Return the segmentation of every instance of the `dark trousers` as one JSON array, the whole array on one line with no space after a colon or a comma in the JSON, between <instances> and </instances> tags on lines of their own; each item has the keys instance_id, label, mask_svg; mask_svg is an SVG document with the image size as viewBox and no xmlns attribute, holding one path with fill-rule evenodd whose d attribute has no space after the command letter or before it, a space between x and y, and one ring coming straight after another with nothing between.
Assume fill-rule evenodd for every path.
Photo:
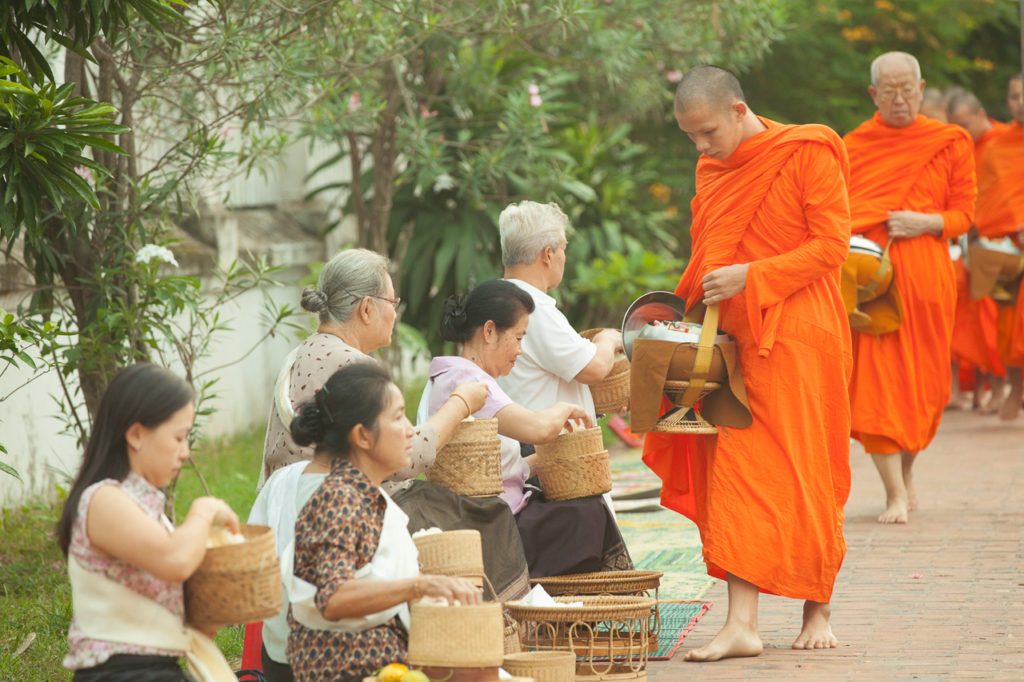
<instances>
[{"instance_id":1,"label":"dark trousers","mask_svg":"<svg viewBox=\"0 0 1024 682\"><path fill-rule=\"evenodd\" d=\"M268 654L265 646L261 646L261 659L264 676L267 682L294 682L294 677L290 666L273 660Z\"/></svg>"},{"instance_id":2,"label":"dark trousers","mask_svg":"<svg viewBox=\"0 0 1024 682\"><path fill-rule=\"evenodd\" d=\"M71 682L195 682L194 678L180 667L178 658L166 656L127 654L116 654L101 665L75 671Z\"/></svg>"}]
</instances>

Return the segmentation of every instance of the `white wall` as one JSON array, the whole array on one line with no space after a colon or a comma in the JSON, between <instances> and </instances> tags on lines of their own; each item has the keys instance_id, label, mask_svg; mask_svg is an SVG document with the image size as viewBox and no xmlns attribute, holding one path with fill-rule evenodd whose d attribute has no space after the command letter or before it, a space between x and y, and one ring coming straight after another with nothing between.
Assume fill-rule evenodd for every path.
<instances>
[{"instance_id":1,"label":"white wall","mask_svg":"<svg viewBox=\"0 0 1024 682\"><path fill-rule=\"evenodd\" d=\"M76 472L80 462L81 449L73 437L60 433L59 407L51 396L60 396L60 384L55 372L50 372L0 403L0 440L9 452L2 460L18 470L24 482L20 483L13 477L0 473L0 508L16 506L40 499L54 499L58 482L67 488L67 478ZM265 423L269 412L272 389L283 358L297 341L297 337L280 334L263 343L243 361L209 375L221 379L213 390L218 395L210 404L216 411L202 420L203 436L217 437ZM235 361L265 333L266 327L259 314L263 307L262 293L251 291L220 310L221 316L233 330L220 333L212 348L212 355L201 362L197 368L199 372ZM301 287L296 283L268 290L279 304L288 303L297 308ZM9 370L0 379L0 398L30 377L31 373ZM304 325L310 322L310 315L304 313L295 320ZM0 298L0 307L12 308L12 301Z\"/></svg>"}]
</instances>

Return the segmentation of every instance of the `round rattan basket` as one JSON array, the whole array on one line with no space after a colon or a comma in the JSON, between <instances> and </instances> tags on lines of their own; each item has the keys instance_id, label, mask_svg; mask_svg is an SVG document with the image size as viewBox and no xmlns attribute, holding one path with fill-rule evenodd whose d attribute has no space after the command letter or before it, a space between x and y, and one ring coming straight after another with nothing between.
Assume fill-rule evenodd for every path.
<instances>
[{"instance_id":1,"label":"round rattan basket","mask_svg":"<svg viewBox=\"0 0 1024 682\"><path fill-rule=\"evenodd\" d=\"M415 537L413 541L418 548L420 565L422 573L469 577L479 577L484 575L481 541L479 530L471 529L448 531Z\"/></svg>"},{"instance_id":2,"label":"round rattan basket","mask_svg":"<svg viewBox=\"0 0 1024 682\"><path fill-rule=\"evenodd\" d=\"M552 596L567 595L589 595L596 594L619 595L641 595L646 596L659 588L663 572L643 570L621 570L565 575L531 579L531 583L542 585L547 593Z\"/></svg>"},{"instance_id":3,"label":"round rattan basket","mask_svg":"<svg viewBox=\"0 0 1024 682\"><path fill-rule=\"evenodd\" d=\"M605 620L617 620L627 618L640 618L647 619L656 601L651 598L632 596L555 596L554 601L569 604L582 602L582 605L558 606L539 606L527 605L517 601L506 602L505 606L511 614L520 624L541 621L568 623L575 622L593 622Z\"/></svg>"},{"instance_id":4,"label":"round rattan basket","mask_svg":"<svg viewBox=\"0 0 1024 682\"><path fill-rule=\"evenodd\" d=\"M497 432L497 418L463 420L447 444L438 451L435 461L425 474L427 480L447 488L459 494L469 496L495 496L502 492L502 484L500 442Z\"/></svg>"},{"instance_id":5,"label":"round rattan basket","mask_svg":"<svg viewBox=\"0 0 1024 682\"><path fill-rule=\"evenodd\" d=\"M410 663L417 666L474 667L500 666L504 658L504 626L501 603L487 602L479 605L449 606L417 602L410 605L411 623L409 634L408 657Z\"/></svg>"},{"instance_id":6,"label":"round rattan basket","mask_svg":"<svg viewBox=\"0 0 1024 682\"><path fill-rule=\"evenodd\" d=\"M537 682L574 682L576 667L576 656L570 651L533 651L507 655L502 665L503 669L510 674L531 677Z\"/></svg>"},{"instance_id":7,"label":"round rattan basket","mask_svg":"<svg viewBox=\"0 0 1024 682\"><path fill-rule=\"evenodd\" d=\"M597 414L612 414L627 406L629 402L630 388L630 359L622 352L618 352L615 357L612 368L607 376L599 382L589 385ZM581 336L591 340L602 329L590 329L580 333Z\"/></svg>"},{"instance_id":8,"label":"round rattan basket","mask_svg":"<svg viewBox=\"0 0 1024 682\"><path fill-rule=\"evenodd\" d=\"M273 532L269 527L243 524L241 530L247 541L242 543L217 547L208 549L200 566L184 585L185 604L187 621L193 624L239 625L257 621L277 615L283 607L279 564L275 549Z\"/></svg>"}]
</instances>

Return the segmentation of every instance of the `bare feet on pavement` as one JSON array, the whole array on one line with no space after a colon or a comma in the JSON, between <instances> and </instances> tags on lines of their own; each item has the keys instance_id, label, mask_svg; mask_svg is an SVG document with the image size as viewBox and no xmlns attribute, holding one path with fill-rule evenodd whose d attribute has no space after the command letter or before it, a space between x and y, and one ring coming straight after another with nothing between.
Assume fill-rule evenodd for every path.
<instances>
[{"instance_id":1,"label":"bare feet on pavement","mask_svg":"<svg viewBox=\"0 0 1024 682\"><path fill-rule=\"evenodd\" d=\"M810 601L805 601L803 611L803 627L797 638L792 645L792 649L819 649L834 648L838 646L838 641L830 628L830 604Z\"/></svg>"},{"instance_id":2,"label":"bare feet on pavement","mask_svg":"<svg viewBox=\"0 0 1024 682\"><path fill-rule=\"evenodd\" d=\"M884 524L902 524L907 523L908 517L908 503L905 497L898 496L887 499L887 505L886 509L877 519L878 522Z\"/></svg>"},{"instance_id":3,"label":"bare feet on pavement","mask_svg":"<svg viewBox=\"0 0 1024 682\"><path fill-rule=\"evenodd\" d=\"M760 655L763 651L763 645L757 632L746 627L731 625L727 623L717 635L707 645L687 652L684 660L692 662L710 662L735 657L750 657Z\"/></svg>"}]
</instances>

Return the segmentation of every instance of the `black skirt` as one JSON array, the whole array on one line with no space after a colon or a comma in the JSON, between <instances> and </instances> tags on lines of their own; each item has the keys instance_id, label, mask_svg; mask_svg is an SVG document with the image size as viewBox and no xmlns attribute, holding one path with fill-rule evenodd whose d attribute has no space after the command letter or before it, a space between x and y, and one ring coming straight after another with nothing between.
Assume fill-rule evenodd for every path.
<instances>
[{"instance_id":1,"label":"black skirt","mask_svg":"<svg viewBox=\"0 0 1024 682\"><path fill-rule=\"evenodd\" d=\"M167 656L130 654L115 654L102 664L90 668L75 670L71 682L196 682L179 664L179 658Z\"/></svg>"},{"instance_id":2,"label":"black skirt","mask_svg":"<svg viewBox=\"0 0 1024 682\"><path fill-rule=\"evenodd\" d=\"M550 501L543 497L543 493L535 490L526 506L516 517L531 578L614 570L631 570L633 564L620 531L602 496L560 501Z\"/></svg>"}]
</instances>

